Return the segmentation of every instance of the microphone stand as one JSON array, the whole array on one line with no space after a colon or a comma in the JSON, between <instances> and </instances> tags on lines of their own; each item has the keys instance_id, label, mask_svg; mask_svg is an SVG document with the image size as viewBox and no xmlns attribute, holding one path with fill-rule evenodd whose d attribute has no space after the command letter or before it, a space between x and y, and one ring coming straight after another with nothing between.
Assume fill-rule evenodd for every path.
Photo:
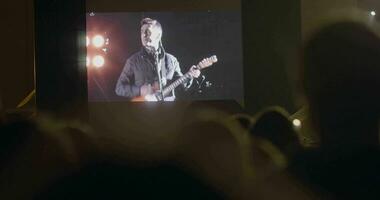
<instances>
[{"instance_id":1,"label":"microphone stand","mask_svg":"<svg viewBox=\"0 0 380 200\"><path fill-rule=\"evenodd\" d=\"M156 70L158 78L159 88L159 94L158 101L164 101L163 87L162 84L162 78L161 74L160 65L161 64L159 58L158 52L155 52L155 56Z\"/></svg>"}]
</instances>

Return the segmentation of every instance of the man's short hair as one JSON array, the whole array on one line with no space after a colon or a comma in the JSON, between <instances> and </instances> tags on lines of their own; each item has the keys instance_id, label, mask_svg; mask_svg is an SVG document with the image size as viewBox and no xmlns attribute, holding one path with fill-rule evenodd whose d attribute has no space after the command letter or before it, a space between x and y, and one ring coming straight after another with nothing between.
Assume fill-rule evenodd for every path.
<instances>
[{"instance_id":1,"label":"man's short hair","mask_svg":"<svg viewBox=\"0 0 380 200\"><path fill-rule=\"evenodd\" d=\"M157 20L149 18L144 18L143 20L142 18L140 25L141 23L141 27L146 24L147 24L160 29L162 33L162 27L160 23L160 22L157 21Z\"/></svg>"}]
</instances>

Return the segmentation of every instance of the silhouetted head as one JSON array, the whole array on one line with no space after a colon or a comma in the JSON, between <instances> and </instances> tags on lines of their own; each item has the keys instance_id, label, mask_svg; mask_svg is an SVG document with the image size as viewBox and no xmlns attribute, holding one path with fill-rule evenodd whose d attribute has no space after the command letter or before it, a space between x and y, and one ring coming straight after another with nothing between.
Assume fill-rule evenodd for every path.
<instances>
[{"instance_id":1,"label":"silhouetted head","mask_svg":"<svg viewBox=\"0 0 380 200\"><path fill-rule=\"evenodd\" d=\"M375 133L365 129L377 126L377 120L379 112L380 93L378 91L380 84L380 38L366 25L354 22L338 22L327 26L317 31L305 45L303 59L304 63L303 76L303 81L305 93L309 102L313 123L320 132L322 145L329 143L332 144L339 142L349 142L363 141L364 137L375 142L377 140L370 136L362 133L358 134L358 131Z\"/></svg>"}]
</instances>

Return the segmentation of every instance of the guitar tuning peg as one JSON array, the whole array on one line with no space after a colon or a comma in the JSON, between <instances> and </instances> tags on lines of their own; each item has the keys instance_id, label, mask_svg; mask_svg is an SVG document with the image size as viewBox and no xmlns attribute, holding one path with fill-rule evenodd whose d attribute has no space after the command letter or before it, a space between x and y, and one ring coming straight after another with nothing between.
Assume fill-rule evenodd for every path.
<instances>
[{"instance_id":1,"label":"guitar tuning peg","mask_svg":"<svg viewBox=\"0 0 380 200\"><path fill-rule=\"evenodd\" d=\"M211 59L213 62L217 62L218 60L217 56L215 55L214 54L211 58Z\"/></svg>"},{"instance_id":2,"label":"guitar tuning peg","mask_svg":"<svg viewBox=\"0 0 380 200\"><path fill-rule=\"evenodd\" d=\"M206 87L211 87L212 85L213 84L209 81L206 81Z\"/></svg>"}]
</instances>

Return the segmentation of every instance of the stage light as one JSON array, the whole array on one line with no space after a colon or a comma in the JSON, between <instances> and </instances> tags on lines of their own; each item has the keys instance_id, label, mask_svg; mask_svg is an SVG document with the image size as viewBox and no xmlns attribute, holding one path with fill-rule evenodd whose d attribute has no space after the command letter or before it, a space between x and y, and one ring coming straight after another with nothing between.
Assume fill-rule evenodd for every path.
<instances>
[{"instance_id":1,"label":"stage light","mask_svg":"<svg viewBox=\"0 0 380 200\"><path fill-rule=\"evenodd\" d=\"M376 12L374 11L372 11L370 12L371 16L375 16L376 14Z\"/></svg>"},{"instance_id":2,"label":"stage light","mask_svg":"<svg viewBox=\"0 0 380 200\"><path fill-rule=\"evenodd\" d=\"M90 41L89 37L86 37L86 46L88 47L90 43Z\"/></svg>"},{"instance_id":3,"label":"stage light","mask_svg":"<svg viewBox=\"0 0 380 200\"><path fill-rule=\"evenodd\" d=\"M105 63L105 60L103 56L97 55L99 56L95 56L92 61L93 65L98 68L103 67Z\"/></svg>"},{"instance_id":4,"label":"stage light","mask_svg":"<svg viewBox=\"0 0 380 200\"><path fill-rule=\"evenodd\" d=\"M105 43L105 41L104 37L100 35L95 35L97 36L93 37L92 42L95 47L98 48L102 47Z\"/></svg>"},{"instance_id":5,"label":"stage light","mask_svg":"<svg viewBox=\"0 0 380 200\"><path fill-rule=\"evenodd\" d=\"M293 125L296 127L301 127L301 121L298 119L294 119L293 121Z\"/></svg>"},{"instance_id":6,"label":"stage light","mask_svg":"<svg viewBox=\"0 0 380 200\"><path fill-rule=\"evenodd\" d=\"M89 67L90 65L90 58L88 57L86 57L86 66Z\"/></svg>"}]
</instances>

